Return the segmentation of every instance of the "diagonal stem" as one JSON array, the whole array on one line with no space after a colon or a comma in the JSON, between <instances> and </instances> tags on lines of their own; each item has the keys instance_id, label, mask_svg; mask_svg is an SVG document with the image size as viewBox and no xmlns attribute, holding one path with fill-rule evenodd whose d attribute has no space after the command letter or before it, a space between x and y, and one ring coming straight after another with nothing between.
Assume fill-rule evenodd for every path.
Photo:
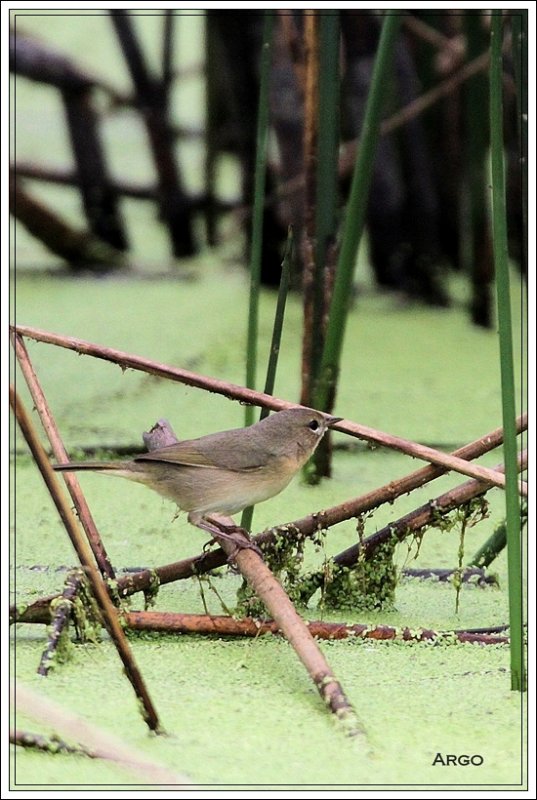
<instances>
[{"instance_id":1,"label":"diagonal stem","mask_svg":"<svg viewBox=\"0 0 537 800\"><path fill-rule=\"evenodd\" d=\"M12 341L18 362L27 384L37 412L51 446L54 457L61 463L69 460L67 452L64 446L54 419L32 364L23 339L19 334L12 334ZM115 574L77 478L74 473L64 473L64 479L81 523L84 529L99 569L104 578L114 580Z\"/></svg>"},{"instance_id":2,"label":"diagonal stem","mask_svg":"<svg viewBox=\"0 0 537 800\"><path fill-rule=\"evenodd\" d=\"M105 347L75 338L18 325L11 329L23 336L119 364L124 369L136 369L188 385L204 389L243 402L266 407L277 411L298 405L288 401L251 389L182 369L173 367L111 348ZM505 488L505 476L501 473L442 452L430 447L347 420L343 420L331 426L331 428L358 438L397 450L411 456L446 468L502 488ZM527 485L523 482L519 482L519 490L522 495L527 496Z\"/></svg>"}]
</instances>

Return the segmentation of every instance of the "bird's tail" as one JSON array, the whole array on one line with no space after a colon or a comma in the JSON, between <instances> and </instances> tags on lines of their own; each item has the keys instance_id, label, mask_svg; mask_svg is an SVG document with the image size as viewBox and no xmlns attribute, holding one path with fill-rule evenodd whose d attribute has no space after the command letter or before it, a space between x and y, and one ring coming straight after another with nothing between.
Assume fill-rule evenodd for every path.
<instances>
[{"instance_id":1,"label":"bird's tail","mask_svg":"<svg viewBox=\"0 0 537 800\"><path fill-rule=\"evenodd\" d=\"M73 462L53 465L53 469L60 472L85 471L92 471L97 472L102 475L115 476L125 478L129 480L144 484L151 483L152 470L149 470L145 464L140 464L135 461L131 461L117 462L111 461L109 462Z\"/></svg>"},{"instance_id":2,"label":"bird's tail","mask_svg":"<svg viewBox=\"0 0 537 800\"><path fill-rule=\"evenodd\" d=\"M68 462L70 463L52 465L55 471L61 471L65 472L86 470L91 471L117 471L125 469L125 465L117 462Z\"/></svg>"}]
</instances>

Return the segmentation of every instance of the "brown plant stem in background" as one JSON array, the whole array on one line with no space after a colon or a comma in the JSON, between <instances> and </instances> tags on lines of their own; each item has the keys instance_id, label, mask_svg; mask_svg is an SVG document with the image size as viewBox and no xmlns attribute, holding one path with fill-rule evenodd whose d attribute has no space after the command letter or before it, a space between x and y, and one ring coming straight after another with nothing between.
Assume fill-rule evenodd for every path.
<instances>
[{"instance_id":1,"label":"brown plant stem in background","mask_svg":"<svg viewBox=\"0 0 537 800\"><path fill-rule=\"evenodd\" d=\"M301 246L302 274L302 287L304 318L302 344L302 381L301 404L308 405L311 401L311 387L314 376L315 352L319 345L318 341L322 334L318 312L315 303L318 278L315 247L316 233L317 170L319 111L319 18L316 12L303 12L305 64L303 147L304 181L304 216Z\"/></svg>"},{"instance_id":2,"label":"brown plant stem in background","mask_svg":"<svg viewBox=\"0 0 537 800\"><path fill-rule=\"evenodd\" d=\"M194 251L191 214L188 198L183 189L179 166L174 152L173 141L168 122L167 110L168 88L166 82L155 78L150 71L132 23L132 18L127 10L123 9L110 10L111 20L135 89L137 105L145 124L158 178L158 196L162 218L168 227L173 253L177 257L192 255Z\"/></svg>"},{"instance_id":3,"label":"brown plant stem in background","mask_svg":"<svg viewBox=\"0 0 537 800\"><path fill-rule=\"evenodd\" d=\"M78 268L90 266L95 270L107 271L126 266L126 262L120 251L93 235L90 231L74 228L67 222L39 200L32 196L12 174L10 178L10 211L19 222L49 250L66 261L73 267Z\"/></svg>"},{"instance_id":4,"label":"brown plant stem in background","mask_svg":"<svg viewBox=\"0 0 537 800\"><path fill-rule=\"evenodd\" d=\"M418 17L410 15L405 15L403 19L403 24L412 34L437 48L439 50L451 50L454 55L461 56L464 52L463 47L463 43L458 36L448 36L442 32L428 24Z\"/></svg>"},{"instance_id":5,"label":"brown plant stem in background","mask_svg":"<svg viewBox=\"0 0 537 800\"><path fill-rule=\"evenodd\" d=\"M339 196L338 163L340 134L340 11L330 10L316 16L314 58L310 59L313 85L311 109L316 136L315 149L309 164L311 208L306 210L306 223L303 273L304 279L304 313L301 403L307 406L313 405L313 393L320 371L338 255L337 233L339 225ZM321 441L312 458L303 472L307 482L314 484L331 474L332 437L329 430Z\"/></svg>"},{"instance_id":6,"label":"brown plant stem in background","mask_svg":"<svg viewBox=\"0 0 537 800\"><path fill-rule=\"evenodd\" d=\"M10 387L10 404L25 439L30 449L64 525L90 585L102 615L103 621L115 645L123 664L128 678L140 703L144 719L150 730L159 731L159 720L145 684L136 664L104 582L94 564L92 552L78 527L76 519L67 500L60 489L60 485L30 419L12 387Z\"/></svg>"},{"instance_id":7,"label":"brown plant stem in background","mask_svg":"<svg viewBox=\"0 0 537 800\"><path fill-rule=\"evenodd\" d=\"M72 337L51 333L27 326L18 325L10 327L13 331L27 337L115 363L121 366L123 370L131 368L220 394L243 402L261 406L277 411L298 405L270 395L218 379L207 377L191 371L173 367L111 348L105 347ZM331 427L333 429L367 441L401 451L409 455L489 483L504 488L505 484L505 476L501 473L442 452L430 447L395 436L349 420L342 420ZM519 488L521 495L527 495L527 485L520 481Z\"/></svg>"}]
</instances>

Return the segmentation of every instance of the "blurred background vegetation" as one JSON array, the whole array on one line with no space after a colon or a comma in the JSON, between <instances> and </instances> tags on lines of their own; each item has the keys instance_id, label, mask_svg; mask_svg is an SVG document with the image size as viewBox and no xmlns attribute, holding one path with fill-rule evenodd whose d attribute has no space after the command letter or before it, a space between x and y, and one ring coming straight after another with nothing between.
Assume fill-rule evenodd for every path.
<instances>
[{"instance_id":1,"label":"blurred background vegetation","mask_svg":"<svg viewBox=\"0 0 537 800\"><path fill-rule=\"evenodd\" d=\"M256 144L255 140L263 14L255 12L17 12L12 19L11 60L14 87L12 211L20 221L17 239L18 266L66 263L72 269L109 270L119 266L174 269L173 259L192 255L250 230ZM445 273L461 270L469 282L469 305L472 321L487 328L493 324L490 289L493 274L488 205L488 51L490 16L471 10L467 12L415 12L404 15L394 49L366 216L370 262L377 285L443 307L451 302ZM337 41L336 72L322 98L317 120L306 119L311 51L327 33L307 29L307 13L277 12L273 34L269 105L270 134L262 252L262 280L277 285L288 224L294 225L300 245L294 285L300 285L305 249L303 232L315 239L315 223L309 223L310 205L323 201L308 184L308 157L316 162L318 155L307 150L311 124L317 129L328 102L335 121L337 156L331 164L335 206L331 230L323 231L330 249L337 241L361 128L381 22L376 12L333 12ZM520 130L517 126L515 64L509 18L505 28L504 90L510 253L523 272L525 268L520 160ZM327 74L326 55L322 49L316 79ZM329 14L318 14L321 27Z\"/></svg>"}]
</instances>

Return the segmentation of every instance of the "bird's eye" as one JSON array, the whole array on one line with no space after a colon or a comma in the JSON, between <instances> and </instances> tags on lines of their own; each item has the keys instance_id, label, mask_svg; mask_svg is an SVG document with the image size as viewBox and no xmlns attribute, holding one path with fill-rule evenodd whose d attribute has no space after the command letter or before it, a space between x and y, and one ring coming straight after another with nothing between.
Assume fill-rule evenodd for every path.
<instances>
[{"instance_id":1,"label":"bird's eye","mask_svg":"<svg viewBox=\"0 0 537 800\"><path fill-rule=\"evenodd\" d=\"M309 422L308 426L312 431L316 431L319 429L320 425L318 421L314 419Z\"/></svg>"}]
</instances>

